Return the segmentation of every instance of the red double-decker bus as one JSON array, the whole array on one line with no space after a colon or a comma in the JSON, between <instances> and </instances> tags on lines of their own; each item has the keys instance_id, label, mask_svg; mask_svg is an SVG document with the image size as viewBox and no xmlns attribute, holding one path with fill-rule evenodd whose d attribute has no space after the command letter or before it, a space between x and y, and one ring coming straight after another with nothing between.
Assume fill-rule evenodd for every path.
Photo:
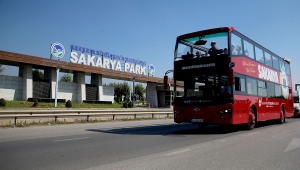
<instances>
[{"instance_id":1,"label":"red double-decker bus","mask_svg":"<svg viewBox=\"0 0 300 170\"><path fill-rule=\"evenodd\" d=\"M250 130L257 126L258 121L277 120L281 124L285 122L285 117L293 117L293 106L292 83L290 65L290 59L280 57L254 41L237 31L232 27L222 27L185 34L177 37L175 49L174 66L173 76L174 80L174 98L173 102L174 116L175 123L194 123L199 125L199 127L204 127L210 124L228 124L232 125L241 124L245 124Z\"/></svg>"}]
</instances>

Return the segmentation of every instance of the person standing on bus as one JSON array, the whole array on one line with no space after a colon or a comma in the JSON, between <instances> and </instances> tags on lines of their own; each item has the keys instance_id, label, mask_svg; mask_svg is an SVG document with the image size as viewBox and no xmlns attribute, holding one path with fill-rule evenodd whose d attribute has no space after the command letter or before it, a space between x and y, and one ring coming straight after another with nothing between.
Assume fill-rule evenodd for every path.
<instances>
[{"instance_id":1,"label":"person standing on bus","mask_svg":"<svg viewBox=\"0 0 300 170\"><path fill-rule=\"evenodd\" d=\"M231 54L233 55L237 55L237 52L234 44L232 44L231 47Z\"/></svg>"},{"instance_id":2,"label":"person standing on bus","mask_svg":"<svg viewBox=\"0 0 300 170\"><path fill-rule=\"evenodd\" d=\"M197 50L195 58L196 57L197 58L201 58L202 56L200 52L198 51Z\"/></svg>"},{"instance_id":3,"label":"person standing on bus","mask_svg":"<svg viewBox=\"0 0 300 170\"><path fill-rule=\"evenodd\" d=\"M249 50L247 49L244 51L245 55L245 56L249 57Z\"/></svg>"},{"instance_id":4,"label":"person standing on bus","mask_svg":"<svg viewBox=\"0 0 300 170\"><path fill-rule=\"evenodd\" d=\"M210 56L215 55L217 55L223 53L223 50L221 49L219 50L216 46L216 42L212 41L211 43L211 47L208 52L210 55Z\"/></svg>"},{"instance_id":5,"label":"person standing on bus","mask_svg":"<svg viewBox=\"0 0 300 170\"><path fill-rule=\"evenodd\" d=\"M236 49L237 53L237 55L242 55L242 47L238 45L237 45Z\"/></svg>"}]
</instances>

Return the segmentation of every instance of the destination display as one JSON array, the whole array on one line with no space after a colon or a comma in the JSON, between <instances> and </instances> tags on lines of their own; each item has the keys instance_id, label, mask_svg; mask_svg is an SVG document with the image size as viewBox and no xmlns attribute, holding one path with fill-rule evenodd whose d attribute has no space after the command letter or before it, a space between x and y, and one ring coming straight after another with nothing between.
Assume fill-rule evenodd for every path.
<instances>
[{"instance_id":1,"label":"destination display","mask_svg":"<svg viewBox=\"0 0 300 170\"><path fill-rule=\"evenodd\" d=\"M196 71L197 72L206 73L214 73L218 74L223 73L227 73L228 69L229 69L229 65L231 62L230 57L223 56L219 58L217 57L207 57L192 59L179 60L174 62L174 74L175 74L177 78L181 79L188 75L194 75Z\"/></svg>"}]
</instances>

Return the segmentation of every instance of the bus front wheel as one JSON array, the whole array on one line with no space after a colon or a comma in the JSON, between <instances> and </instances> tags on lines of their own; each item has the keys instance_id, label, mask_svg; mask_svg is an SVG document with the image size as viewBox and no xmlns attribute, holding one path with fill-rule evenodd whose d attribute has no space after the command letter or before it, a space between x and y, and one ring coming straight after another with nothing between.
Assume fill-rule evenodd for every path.
<instances>
[{"instance_id":1,"label":"bus front wheel","mask_svg":"<svg viewBox=\"0 0 300 170\"><path fill-rule=\"evenodd\" d=\"M248 117L248 122L247 126L248 124L248 129L250 130L254 129L256 122L256 118L254 110L251 108L250 109Z\"/></svg>"},{"instance_id":2,"label":"bus front wheel","mask_svg":"<svg viewBox=\"0 0 300 170\"><path fill-rule=\"evenodd\" d=\"M284 110L285 109L281 108L279 122L278 120L279 124L283 124L285 121L285 117Z\"/></svg>"}]
</instances>

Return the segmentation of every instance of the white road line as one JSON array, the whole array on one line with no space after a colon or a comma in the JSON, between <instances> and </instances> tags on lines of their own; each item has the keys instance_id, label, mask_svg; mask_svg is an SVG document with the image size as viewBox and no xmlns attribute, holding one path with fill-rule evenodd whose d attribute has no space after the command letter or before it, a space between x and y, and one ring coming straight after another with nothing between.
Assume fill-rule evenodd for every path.
<instances>
[{"instance_id":1,"label":"white road line","mask_svg":"<svg viewBox=\"0 0 300 170\"><path fill-rule=\"evenodd\" d=\"M53 141L57 142L68 141L77 140L86 139L91 137L84 137L82 138L74 138L70 139L56 140Z\"/></svg>"},{"instance_id":2,"label":"white road line","mask_svg":"<svg viewBox=\"0 0 300 170\"><path fill-rule=\"evenodd\" d=\"M246 133L241 135L242 136L250 136L261 133L259 132L254 132L250 133Z\"/></svg>"},{"instance_id":3,"label":"white road line","mask_svg":"<svg viewBox=\"0 0 300 170\"><path fill-rule=\"evenodd\" d=\"M187 152L191 150L190 148L186 148L188 149L184 149L176 151L175 151L164 155L168 156L172 156L173 155L182 153Z\"/></svg>"},{"instance_id":4,"label":"white road line","mask_svg":"<svg viewBox=\"0 0 300 170\"><path fill-rule=\"evenodd\" d=\"M292 140L285 150L284 152L287 152L291 150L296 149L300 147L300 138L296 138L292 139Z\"/></svg>"}]
</instances>

